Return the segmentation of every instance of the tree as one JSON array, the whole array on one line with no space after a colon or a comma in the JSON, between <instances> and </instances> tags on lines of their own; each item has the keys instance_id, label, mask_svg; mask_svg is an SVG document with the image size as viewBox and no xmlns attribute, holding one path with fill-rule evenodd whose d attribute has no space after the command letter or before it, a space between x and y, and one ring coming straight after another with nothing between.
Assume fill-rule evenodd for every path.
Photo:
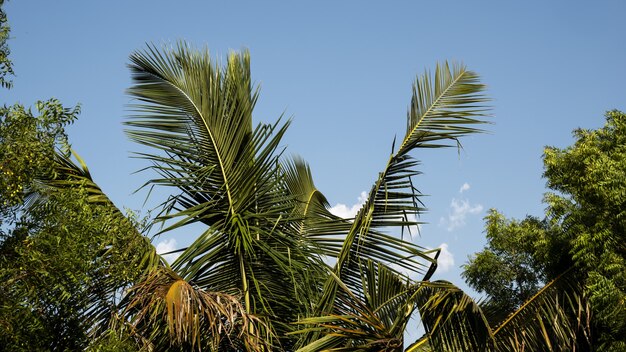
<instances>
[{"instance_id":1,"label":"tree","mask_svg":"<svg viewBox=\"0 0 626 352\"><path fill-rule=\"evenodd\" d=\"M9 38L10 30L5 12L2 8L4 4L4 0L0 0L0 86L5 88L9 88L12 86L12 82L7 78L14 74L13 69L12 62L9 57L10 51L7 42Z\"/></svg>"},{"instance_id":2,"label":"tree","mask_svg":"<svg viewBox=\"0 0 626 352\"><path fill-rule=\"evenodd\" d=\"M549 191L544 198L547 205L545 218L540 220L531 216L522 221L508 220L494 210L487 217L487 230L488 246L481 252L476 254L465 267L464 275L471 286L487 294L491 301L500 305L509 305L508 298L499 294L515 288L521 293L520 287L531 288L527 295L537 288L539 282L552 280L570 269L572 280L579 280L591 308L593 339L593 350L610 351L623 351L626 347L626 274L623 268L626 263L626 228L623 219L625 206L623 195L626 189L626 152L623 147L626 142L626 115L618 111L607 112L605 126L596 130L578 129L574 131L575 144L566 148L547 147L544 152L544 173ZM496 266L500 266L499 276L490 276ZM524 299L519 299L513 305L519 305ZM512 245L519 239L521 246ZM534 271L537 275L527 275ZM511 259L524 258L517 261Z\"/></svg>"},{"instance_id":3,"label":"tree","mask_svg":"<svg viewBox=\"0 0 626 352\"><path fill-rule=\"evenodd\" d=\"M331 214L323 194L315 187L307 164L299 158L283 159L277 146L289 123L252 126L252 112L259 92L251 84L248 53L230 55L225 68L215 67L207 51L197 52L183 44L164 53L153 47L130 56L134 83L128 93L137 100L136 113L128 123L130 138L158 152L142 154L160 176L147 184L169 186L178 192L164 202L162 214L155 221L167 223L165 231L200 222L206 229L189 248L183 248L167 277L157 271L142 281L128 297L133 309L127 319L140 329L141 340L156 348L194 348L201 346L223 350L374 351L402 351L404 344L403 333L411 316L418 309L428 335L407 349L413 352L428 345L436 351L463 350L497 351L542 350L558 346L564 350L578 345L577 336L587 334L584 323L586 307L578 285L571 285L570 273L556 278L506 320L493 327L479 305L451 283L428 281L436 267L437 251L432 258L428 252L385 231L417 224L409 219L422 210L420 196L413 184L417 163L409 154L416 149L458 145L461 136L480 131L475 128L485 113L483 89L476 74L460 66L438 65L434 75L425 74L416 80L407 120L407 131L396 151L394 142L389 160L376 180L364 205L353 219L340 219ZM230 310L247 319L234 319L230 325L230 337L204 326L193 318L200 315L209 320L219 308L204 303L207 298L221 293L241 302L241 307L229 302ZM425 275L421 281L411 280L406 272ZM323 255L337 260L331 268L324 263ZM166 319L166 325L149 317Z\"/></svg>"},{"instance_id":4,"label":"tree","mask_svg":"<svg viewBox=\"0 0 626 352\"><path fill-rule=\"evenodd\" d=\"M110 205L90 180L88 170L75 165L69 158L69 152L58 148L67 149L64 126L76 119L78 108L66 109L56 100L37 103L38 116L18 105L0 109L0 211L2 215L0 233L0 289L3 299L0 309L0 343L9 350L80 350L92 343L89 335L94 323L101 319L107 307L115 304L115 292L136 281L140 273L137 255L153 249L148 240L138 233L135 224Z\"/></svg>"},{"instance_id":5,"label":"tree","mask_svg":"<svg viewBox=\"0 0 626 352\"><path fill-rule=\"evenodd\" d=\"M137 281L145 266L158 260L150 242L137 231L137 224L119 212L93 182L88 171L78 156L70 150L64 128L78 117L79 107L67 108L55 99L35 103L38 114L18 104L0 108L0 298L0 346L7 350L17 351L78 350L92 345L99 350L127 345L131 340L108 329L93 329L99 326L106 326L113 317L119 294L124 288ZM9 89L12 82L4 79L12 73L6 42L9 31L0 0L0 84ZM81 166L71 161L71 153L77 158ZM94 339L96 331L103 339Z\"/></svg>"},{"instance_id":6,"label":"tree","mask_svg":"<svg viewBox=\"0 0 626 352\"><path fill-rule=\"evenodd\" d=\"M154 283L157 279L146 280L131 301L142 302L142 296L156 291L165 293L164 302L173 321L188 325L191 333L179 342L194 345L210 344L226 351L223 339L200 333L185 312L176 309L185 305L178 288L213 294L219 292L240 297L244 310L254 318L236 328L237 339L231 337L230 349L256 348L317 350L321 348L384 349L402 349L404 328L414 309L416 284L390 265L397 265L402 269L431 276L435 261L420 247L384 232L385 228L416 225L409 215L423 210L412 181L417 163L408 153L416 149L456 145L459 137L479 131L474 127L484 113L482 87L475 74L461 66L438 65L434 77L426 74L416 81L405 135L372 188L368 200L354 219L346 220L333 216L323 195L314 185L308 166L300 159L285 159L277 146L289 123L252 126L252 112L259 92L251 83L248 54L230 54L225 68L216 67L207 52L198 52L181 43L177 48L164 52L152 47L131 56L131 70L135 83L128 93L138 100L137 113L128 123L130 139L158 150L153 154L143 154L161 176L149 183L173 187L178 193L164 203L164 211L156 221L171 221L168 230L199 222L206 226L206 231L171 264L177 280L164 280L164 287ZM361 331L346 337L337 334L356 324ZM333 268L324 263L323 256L337 258ZM150 325L144 334L153 336L158 326ZM304 326L295 332L297 320ZM177 335L177 330L170 328L170 334Z\"/></svg>"},{"instance_id":7,"label":"tree","mask_svg":"<svg viewBox=\"0 0 626 352\"><path fill-rule=\"evenodd\" d=\"M161 55L154 47L131 56L135 86L128 92L139 100L138 115L129 122L131 139L165 152L144 155L162 176L150 183L175 187L180 193L166 201L157 222L173 221L165 231L198 221L208 228L170 267L157 254L134 222L120 212L95 184L80 157L70 149L63 127L75 119L79 109L67 109L55 100L38 104L39 116L18 105L3 110L1 122L2 212L7 215L0 244L3 254L0 270L4 300L1 319L3 345L18 349L105 349L114 346L185 350L203 348L226 350L315 349L321 340L326 347L402 349L404 328L416 306L415 283L397 270L421 272L430 277L437 261L416 245L380 231L384 228L416 225L409 215L422 210L412 181L417 163L408 155L413 149L445 146L446 139L455 145L464 134L478 132L471 126L481 122L482 87L475 74L461 66L438 66L434 76L425 75L415 83L406 136L370 192L370 199L354 220L341 219L331 214L324 196L315 188L307 164L299 158L284 159L277 147L289 123L253 126L251 115L258 93L251 85L248 53L231 55L225 68L215 67L208 55L183 46ZM365 326L370 336L335 339L334 335L341 322L317 329L315 318L339 313L352 314L355 323L372 315L385 324ZM338 258L334 269L324 263L324 255ZM359 309L349 303L354 293L363 303ZM369 295L380 297L374 303Z\"/></svg>"},{"instance_id":8,"label":"tree","mask_svg":"<svg viewBox=\"0 0 626 352\"><path fill-rule=\"evenodd\" d=\"M326 198L314 185L308 165L301 158L283 158L279 144L290 122L252 125L252 113L259 91L251 84L249 54L231 54L224 67L216 66L206 51L199 52L183 44L163 52L152 46L130 57L134 84L128 93L138 101L127 132L132 139L157 151L141 154L159 175L146 184L172 187L176 194L165 200L155 222L165 226L163 232L200 222L205 229L171 266L157 254L142 226L117 208L95 184L84 162L69 146L63 127L75 119L78 109L67 109L55 100L37 104L39 116L19 105L3 109L0 121L0 166L2 225L0 273L3 302L0 308L0 343L14 350L86 349L91 350L146 350L293 351L402 351L405 344L403 334L416 309L428 333L406 350L541 350L552 345L570 347L579 327L570 322L584 320L584 304L568 273L557 277L494 330L479 305L450 283L428 281L436 269L438 250L425 250L388 230L417 225L413 215L424 210L413 181L418 163L410 154L418 149L458 146L460 137L477 132L486 113L484 89L476 74L461 66L446 63L416 79L407 119L407 131L397 147L394 139L391 154L363 206L353 219L341 219L329 213ZM333 266L326 265L325 257L336 259ZM12 74L9 60L2 72ZM421 281L410 279L417 274L424 275ZM537 321L537 311L546 315Z\"/></svg>"},{"instance_id":9,"label":"tree","mask_svg":"<svg viewBox=\"0 0 626 352\"><path fill-rule=\"evenodd\" d=\"M547 280L546 265L536 254L541 243L538 239L546 237L546 224L540 220L530 216L521 221L508 220L492 208L486 217L486 227L487 247L481 252L474 255L465 266L462 275L470 286L480 292L484 292L491 299L484 306L497 313L501 320L520 307L538 291ZM566 266L560 266L561 271Z\"/></svg>"},{"instance_id":10,"label":"tree","mask_svg":"<svg viewBox=\"0 0 626 352\"><path fill-rule=\"evenodd\" d=\"M413 182L418 162L409 154L416 149L458 145L460 137L475 132L485 112L483 89L476 74L459 65L438 65L434 73L417 77L407 118L407 132L393 152L371 190L367 201L353 219L341 219L329 213L327 200L314 185L308 165L300 158L284 158L278 145L289 123L252 126L252 111L259 92L251 84L248 53L230 55L225 67L215 66L207 52L198 52L181 43L177 48L163 52L153 47L131 55L131 70L135 83L128 93L139 101L128 132L131 139L157 150L143 155L160 175L146 184L171 187L178 192L163 202L162 211L154 221L165 225L164 232L194 223L204 224L205 229L171 266L159 257L138 224L122 214L95 184L81 159L53 138L44 151L55 151L51 159L40 159L45 153L35 154L35 160L48 160L25 178L21 176L28 164L28 157L13 165L5 152L7 199L15 199L8 213L16 219L34 220L32 228L13 221L21 231L6 232L3 250L17 260L3 262L2 273L12 285L1 286L11 300L6 312L18 306L25 314L3 319L8 343L18 347L49 348L196 350L402 351L404 347L404 329L417 310L428 333L406 350L541 350L548 346L572 346L584 317L584 302L567 274L556 278L495 329L478 304L449 282L428 282L436 267L438 251L426 250L391 233L389 229L416 225L413 215L424 210ZM29 113L7 115L4 122L21 115L32 133L49 130ZM11 151L14 133L7 133L2 146ZM54 344L65 331L72 334L65 345ZM51 109L60 113L50 126L57 126L68 109ZM59 320L65 310L70 314L48 330L44 322ZM72 259L78 247L93 246L92 250ZM63 263L79 266L85 270L73 274ZM51 296L40 303L38 291L51 291ZM15 326L33 326L14 336ZM326 256L337 260L331 268L323 261ZM33 333L48 337L38 345ZM27 145L31 139L18 137L17 142ZM537 326L537 311L545 315ZM421 282L409 278L423 274Z\"/></svg>"}]
</instances>

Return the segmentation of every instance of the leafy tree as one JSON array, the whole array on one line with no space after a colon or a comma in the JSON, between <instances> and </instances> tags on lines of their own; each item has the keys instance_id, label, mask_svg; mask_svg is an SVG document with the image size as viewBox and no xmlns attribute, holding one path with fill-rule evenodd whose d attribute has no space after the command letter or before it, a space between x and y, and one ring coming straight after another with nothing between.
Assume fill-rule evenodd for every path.
<instances>
[{"instance_id":1,"label":"leafy tree","mask_svg":"<svg viewBox=\"0 0 626 352\"><path fill-rule=\"evenodd\" d=\"M416 225L413 215L424 210L413 181L418 163L411 155L415 149L457 146L461 137L477 132L487 108L479 77L461 65L438 65L433 75L427 73L416 79L407 119L407 130L372 187L367 200L354 219L341 219L329 213L326 198L314 185L308 165L300 158L285 158L279 144L290 122L252 125L252 113L259 91L251 84L249 54L231 54L224 67L216 66L206 51L198 52L183 44L163 52L151 46L130 56L134 84L128 93L138 101L128 125L130 138L156 151L143 154L159 175L147 184L172 187L174 195L163 202L162 211L153 222L164 224L165 232L199 222L205 229L171 266L158 255L139 223L116 208L93 180L82 159L70 149L63 128L77 117L78 109L67 109L55 100L37 104L39 116L18 105L3 109L0 121L0 205L2 210L0 280L0 344L14 350L198 350L401 351L404 347L404 329L417 309L428 334L408 347L407 351L495 350L500 351L541 350L573 347L581 326L571 321L585 321L585 304L570 271L557 277L494 329L479 305L452 284L428 281L436 268L437 250L427 250L393 235L390 229ZM327 256L335 260L333 267L325 263ZM421 273L422 281L410 279ZM10 63L2 71L10 73Z\"/></svg>"},{"instance_id":2,"label":"leafy tree","mask_svg":"<svg viewBox=\"0 0 626 352\"><path fill-rule=\"evenodd\" d=\"M76 119L78 108L66 109L56 100L38 103L38 116L18 105L2 109L0 119L0 205L2 224L0 231L0 289L3 299L0 309L0 344L11 350L72 350L84 348L90 343L89 333L93 324L100 316L90 317L115 302L114 292L136 281L139 273L136 255L150 249L146 240L139 235L134 224L120 214L118 210L102 202L89 182L88 171L73 164L66 153L57 148L67 147L64 126Z\"/></svg>"},{"instance_id":3,"label":"leafy tree","mask_svg":"<svg viewBox=\"0 0 626 352\"><path fill-rule=\"evenodd\" d=\"M487 230L488 245L483 251L473 256L465 267L464 275L471 286L487 294L493 304L513 308L522 304L537 289L542 281L553 280L566 271L572 271L572 280L579 280L591 309L591 329L593 333L593 350L620 351L626 349L626 259L624 211L626 205L623 195L626 189L626 114L618 111L607 112L605 126L596 130L578 129L574 131L575 144L566 148L546 147L544 154L544 174L550 191L544 197L547 206L545 219L529 217L521 221L509 220L493 209L487 217Z\"/></svg>"},{"instance_id":4,"label":"leafy tree","mask_svg":"<svg viewBox=\"0 0 626 352\"><path fill-rule=\"evenodd\" d=\"M14 74L12 66L12 62L9 57L10 53L10 50L7 44L7 40L9 39L10 29L5 12L2 8L4 4L4 0L0 0L0 86L5 88L9 88L12 86L12 82L7 78Z\"/></svg>"},{"instance_id":5,"label":"leafy tree","mask_svg":"<svg viewBox=\"0 0 626 352\"><path fill-rule=\"evenodd\" d=\"M475 254L464 268L462 275L470 286L480 292L486 293L490 299L483 306L498 315L502 319L520 307L542 287L548 279L546 264L537 254L542 243L537 239L546 237L546 223L536 218L529 216L521 221L509 220L492 208L486 217L486 227L487 247L482 252ZM568 267L560 266L561 272Z\"/></svg>"},{"instance_id":6,"label":"leafy tree","mask_svg":"<svg viewBox=\"0 0 626 352\"><path fill-rule=\"evenodd\" d=\"M194 223L204 224L206 229L171 265L177 276L164 280L157 274L140 284L130 299L141 312L150 311L150 305L168 307L168 319L188 326L186 336L170 326L169 331L182 344L218 346L224 351L223 339L202 333L186 312L177 309L186 305L180 299L202 299L202 293L239 296L244 309L252 317L233 331L239 338L230 338L230 348L291 350L301 347L303 351L342 348L348 350L397 350L403 347L403 331L415 308L417 284L390 266L395 265L404 270L431 275L434 261L424 249L384 232L388 228L415 225L409 215L423 210L412 181L417 163L408 153L416 149L456 145L459 137L479 131L474 127L484 113L482 88L476 75L462 66L439 65L434 76L426 75L416 80L405 135L371 190L368 200L354 219L346 220L333 216L323 195L314 185L307 164L300 159L282 159L278 145L289 123L252 126L252 112L259 92L251 83L248 54L231 54L224 68L216 67L207 52L197 52L182 44L170 51L162 52L153 47L131 55L131 69L135 83L128 93L137 100L136 113L128 123L131 139L157 150L155 154L144 154L161 176L149 183L173 187L178 193L164 203L164 211L157 221L171 221L165 231ZM153 337L162 329L152 321L142 333ZM151 292L162 292L163 303L144 300L143 296L160 297ZM324 256L336 258L335 267L328 267L323 260ZM150 339L151 343L171 344L171 339ZM141 313L128 319L143 320L151 314ZM193 306L203 307L198 300Z\"/></svg>"},{"instance_id":7,"label":"leafy tree","mask_svg":"<svg viewBox=\"0 0 626 352\"><path fill-rule=\"evenodd\" d=\"M71 159L65 128L77 118L79 107L67 108L55 99L35 103L38 114L18 104L0 108L0 298L0 344L3 350L21 351L48 350L72 350L83 349L92 343L99 350L122 345L130 340L117 333L108 333L109 338L99 340L94 338L98 326L112 319L115 305L121 290L137 280L142 271L141 264L142 255L155 252L148 240L138 233L136 224L121 214L100 191L92 181L86 167L76 165ZM11 82L4 79L12 73L6 42L9 31L0 1L0 83L9 89Z\"/></svg>"}]
</instances>

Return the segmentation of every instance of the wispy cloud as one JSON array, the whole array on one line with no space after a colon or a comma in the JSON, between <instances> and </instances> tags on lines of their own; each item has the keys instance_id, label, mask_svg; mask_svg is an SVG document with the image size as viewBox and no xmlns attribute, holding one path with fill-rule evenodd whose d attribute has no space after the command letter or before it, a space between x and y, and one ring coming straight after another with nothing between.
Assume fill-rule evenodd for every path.
<instances>
[{"instance_id":1,"label":"wispy cloud","mask_svg":"<svg viewBox=\"0 0 626 352\"><path fill-rule=\"evenodd\" d=\"M440 226L445 226L448 231L452 231L465 225L468 215L475 215L480 214L483 210L483 206L480 204L471 204L467 198L457 199L458 198L453 198L450 204L449 216L440 218ZM464 183L460 188L459 193L462 193L470 189L470 185L468 183Z\"/></svg>"},{"instance_id":2,"label":"wispy cloud","mask_svg":"<svg viewBox=\"0 0 626 352\"><path fill-rule=\"evenodd\" d=\"M438 258L437 259L437 265L438 263L437 271L442 273L449 271L453 267L455 262L453 254L448 249L448 243L442 243L437 247L441 250Z\"/></svg>"},{"instance_id":3,"label":"wispy cloud","mask_svg":"<svg viewBox=\"0 0 626 352\"><path fill-rule=\"evenodd\" d=\"M367 194L364 190L358 198L356 203L350 206L345 204L339 203L329 209L330 212L340 217L348 219L354 217L358 211L363 205L367 199Z\"/></svg>"},{"instance_id":4,"label":"wispy cloud","mask_svg":"<svg viewBox=\"0 0 626 352\"><path fill-rule=\"evenodd\" d=\"M174 239L167 239L169 240L164 240L160 242L156 245L156 250L158 254L167 253L177 249L177 241ZM171 254L165 255L163 256L165 260L171 263L175 260L180 256L180 253L173 253L175 254Z\"/></svg>"}]
</instances>

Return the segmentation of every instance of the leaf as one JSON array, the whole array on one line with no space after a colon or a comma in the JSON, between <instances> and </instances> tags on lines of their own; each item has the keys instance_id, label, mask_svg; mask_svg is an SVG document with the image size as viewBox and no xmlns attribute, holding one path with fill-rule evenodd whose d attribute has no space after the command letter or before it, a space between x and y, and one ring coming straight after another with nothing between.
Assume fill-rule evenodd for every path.
<instances>
[{"instance_id":1,"label":"leaf","mask_svg":"<svg viewBox=\"0 0 626 352\"><path fill-rule=\"evenodd\" d=\"M481 130L472 127L483 122L478 118L486 116L487 108L483 105L487 100L483 94L484 86L478 82L478 76L461 65L450 65L446 63L437 67L434 78L428 73L417 79L413 88L413 95L407 118L407 131L397 152L391 155L385 167L372 187L367 200L357 214L347 232L334 269L335 275L354 292L360 292L364 289L358 279L358 270L353 269L360 259L373 258L384 263L403 265L409 272L420 273L425 261L430 268L437 263L424 251L406 241L378 232L384 229L418 225L407 216L416 216L425 210L420 199L422 194L414 187L412 178L420 173L414 169L419 163L408 154L416 148L436 148L446 146L451 142L458 146L458 138ZM323 315L333 311L333 307L337 304L337 280L330 278L325 283L317 314ZM314 335L309 335L308 339L314 339ZM326 233L326 228L320 227Z\"/></svg>"}]
</instances>

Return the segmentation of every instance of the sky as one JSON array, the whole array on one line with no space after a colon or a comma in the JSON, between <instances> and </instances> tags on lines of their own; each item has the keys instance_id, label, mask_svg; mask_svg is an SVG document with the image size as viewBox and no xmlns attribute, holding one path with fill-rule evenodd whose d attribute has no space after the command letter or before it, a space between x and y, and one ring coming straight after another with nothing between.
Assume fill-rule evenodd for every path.
<instances>
[{"instance_id":1,"label":"sky","mask_svg":"<svg viewBox=\"0 0 626 352\"><path fill-rule=\"evenodd\" d=\"M435 278L449 280L464 288L460 266L485 245L483 218L491 207L515 218L543 214L542 150L546 145L565 147L572 143L571 131L576 128L598 128L604 124L604 112L613 109L626 110L626 30L623 25L626 1L396 1L392 2L342 1L289 2L269 1L10 1L4 5L12 30L9 44L16 74L12 91L2 91L2 103L33 106L36 101L56 97L68 106L81 103L81 117L69 130L71 144L87 163L95 180L119 207L142 211L142 215L168 193L158 192L144 205L146 191L133 192L153 175L146 172L132 174L147 164L129 156L140 148L128 141L122 129L132 100L124 93L131 83L127 66L129 54L150 44L172 44L182 39L199 48L208 47L215 57L223 58L231 51L247 48L251 53L253 78L261 87L261 95L254 115L255 121L274 122L281 114L294 119L283 142L288 154L298 154L310 163L317 187L326 195L337 214L352 214L386 163L394 137L405 134L406 114L415 77L444 60L462 62L482 77L493 107L486 133L462 139L463 149L420 150L412 155L421 161L419 171L425 173L414 180L429 211L418 218L425 222L414 242L427 248L442 247L442 262ZM192 228L188 232L154 239L160 251L188 244L196 234Z\"/></svg>"}]
</instances>

